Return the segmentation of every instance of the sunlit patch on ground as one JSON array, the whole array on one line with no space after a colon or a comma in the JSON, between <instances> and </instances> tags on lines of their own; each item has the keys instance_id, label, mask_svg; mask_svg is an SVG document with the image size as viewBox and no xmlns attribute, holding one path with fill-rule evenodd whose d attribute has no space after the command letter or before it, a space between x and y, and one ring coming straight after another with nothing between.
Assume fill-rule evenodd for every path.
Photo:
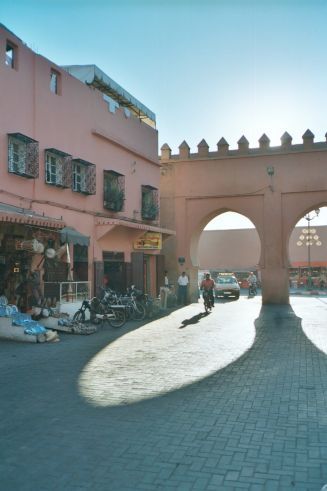
<instances>
[{"instance_id":1,"label":"sunlit patch on ground","mask_svg":"<svg viewBox=\"0 0 327 491\"><path fill-rule=\"evenodd\" d=\"M162 395L198 381L212 374L241 356L253 344L255 336L254 319L258 316L261 300L248 304L243 300L217 305L213 313L203 317L203 305L195 304L179 310L166 317L152 322L123 336L100 351L85 367L79 379L79 392L92 404L98 406L112 406L132 403ZM248 315L244 317L244 307L246 307ZM232 312L234 322L230 322Z\"/></svg>"},{"instance_id":2,"label":"sunlit patch on ground","mask_svg":"<svg viewBox=\"0 0 327 491\"><path fill-rule=\"evenodd\" d=\"M316 298L313 305L313 297L293 297L291 300L292 307L297 316L301 317L302 320L301 324L304 333L316 347L326 354L327 354L327 297ZM324 318L325 322L321 322Z\"/></svg>"}]
</instances>

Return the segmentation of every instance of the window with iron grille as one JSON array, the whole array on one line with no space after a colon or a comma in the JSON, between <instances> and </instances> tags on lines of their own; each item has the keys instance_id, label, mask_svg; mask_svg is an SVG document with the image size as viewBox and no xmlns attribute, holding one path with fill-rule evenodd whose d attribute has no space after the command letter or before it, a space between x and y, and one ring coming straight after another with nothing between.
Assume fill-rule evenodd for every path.
<instances>
[{"instance_id":1,"label":"window with iron grille","mask_svg":"<svg viewBox=\"0 0 327 491\"><path fill-rule=\"evenodd\" d=\"M123 210L125 197L125 176L122 175L114 171L104 171L104 208L108 209L112 211L119 212Z\"/></svg>"},{"instance_id":2,"label":"window with iron grille","mask_svg":"<svg viewBox=\"0 0 327 491\"><path fill-rule=\"evenodd\" d=\"M66 188L71 187L72 181L72 159L71 155L67 154L56 149L46 149L45 152L45 179L46 183L52 185Z\"/></svg>"},{"instance_id":3,"label":"window with iron grille","mask_svg":"<svg viewBox=\"0 0 327 491\"><path fill-rule=\"evenodd\" d=\"M38 142L20 133L8 134L8 172L16 174L24 177L35 178L39 176L39 159Z\"/></svg>"},{"instance_id":4,"label":"window with iron grille","mask_svg":"<svg viewBox=\"0 0 327 491\"><path fill-rule=\"evenodd\" d=\"M158 191L157 189L153 187L145 184L142 188L142 209L141 214L143 220L157 220L159 214Z\"/></svg>"},{"instance_id":5,"label":"window with iron grille","mask_svg":"<svg viewBox=\"0 0 327 491\"><path fill-rule=\"evenodd\" d=\"M81 159L73 159L72 162L73 176L73 180L72 187L73 191L85 194L91 195L96 193L96 169L95 165Z\"/></svg>"}]
</instances>

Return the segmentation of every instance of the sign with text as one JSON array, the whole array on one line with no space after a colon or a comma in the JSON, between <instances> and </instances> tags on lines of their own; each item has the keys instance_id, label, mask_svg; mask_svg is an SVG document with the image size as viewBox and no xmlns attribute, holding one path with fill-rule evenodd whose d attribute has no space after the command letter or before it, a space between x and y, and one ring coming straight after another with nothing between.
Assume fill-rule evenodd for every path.
<instances>
[{"instance_id":1,"label":"sign with text","mask_svg":"<svg viewBox=\"0 0 327 491\"><path fill-rule=\"evenodd\" d=\"M134 249L140 250L144 250L153 249L158 250L162 248L162 237L161 233L155 232L146 232L145 234L134 242Z\"/></svg>"}]
</instances>

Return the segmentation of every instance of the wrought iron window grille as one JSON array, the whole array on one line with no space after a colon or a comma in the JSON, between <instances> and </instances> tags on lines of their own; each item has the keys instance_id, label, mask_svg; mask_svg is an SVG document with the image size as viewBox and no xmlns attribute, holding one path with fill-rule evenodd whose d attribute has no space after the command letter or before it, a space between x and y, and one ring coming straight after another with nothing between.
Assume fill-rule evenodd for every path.
<instances>
[{"instance_id":1,"label":"wrought iron window grille","mask_svg":"<svg viewBox=\"0 0 327 491\"><path fill-rule=\"evenodd\" d=\"M20 133L12 133L8 135L8 172L24 177L31 178L37 178L39 175L39 146L38 142Z\"/></svg>"},{"instance_id":2,"label":"wrought iron window grille","mask_svg":"<svg viewBox=\"0 0 327 491\"><path fill-rule=\"evenodd\" d=\"M123 175L119 174L114 171L104 171L104 208L108 209L115 212L119 212L123 210L125 198L125 178Z\"/></svg>"},{"instance_id":3,"label":"wrought iron window grille","mask_svg":"<svg viewBox=\"0 0 327 491\"><path fill-rule=\"evenodd\" d=\"M73 159L72 162L73 175L72 188L73 191L88 195L92 195L96 194L96 166L91 163L81 159Z\"/></svg>"},{"instance_id":4,"label":"wrought iron window grille","mask_svg":"<svg viewBox=\"0 0 327 491\"><path fill-rule=\"evenodd\" d=\"M150 220L152 221L157 220L159 213L159 207L158 190L150 186L142 186L142 208L141 212L142 220Z\"/></svg>"},{"instance_id":5,"label":"wrought iron window grille","mask_svg":"<svg viewBox=\"0 0 327 491\"><path fill-rule=\"evenodd\" d=\"M66 153L59 150L53 148L45 149L45 182L51 185L64 188L70 188L72 185L72 156Z\"/></svg>"}]
</instances>

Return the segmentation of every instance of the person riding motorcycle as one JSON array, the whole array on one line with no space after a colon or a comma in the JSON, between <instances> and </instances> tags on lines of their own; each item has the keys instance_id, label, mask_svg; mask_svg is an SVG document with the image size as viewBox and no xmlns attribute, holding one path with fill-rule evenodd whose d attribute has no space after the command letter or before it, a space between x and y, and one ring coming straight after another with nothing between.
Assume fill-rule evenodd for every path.
<instances>
[{"instance_id":1,"label":"person riding motorcycle","mask_svg":"<svg viewBox=\"0 0 327 491\"><path fill-rule=\"evenodd\" d=\"M208 292L209 297L211 301L211 307L214 307L214 296L213 292L215 284L213 279L210 278L210 273L208 273L205 275L205 279L202 280L200 287L200 289L205 291Z\"/></svg>"}]
</instances>

